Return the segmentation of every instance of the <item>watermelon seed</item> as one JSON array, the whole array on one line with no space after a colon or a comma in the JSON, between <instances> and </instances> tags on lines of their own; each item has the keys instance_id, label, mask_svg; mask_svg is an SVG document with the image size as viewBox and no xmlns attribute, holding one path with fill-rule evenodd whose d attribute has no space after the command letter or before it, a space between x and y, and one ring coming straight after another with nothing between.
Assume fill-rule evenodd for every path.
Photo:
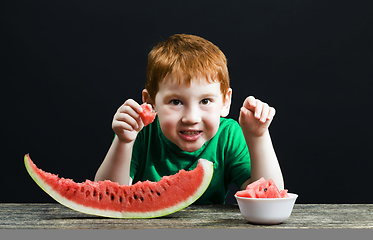
<instances>
[{"instance_id":1,"label":"watermelon seed","mask_svg":"<svg viewBox=\"0 0 373 240\"><path fill-rule=\"evenodd\" d=\"M97 191L95 190L94 189L93 196L95 197L97 195Z\"/></svg>"},{"instance_id":2,"label":"watermelon seed","mask_svg":"<svg viewBox=\"0 0 373 240\"><path fill-rule=\"evenodd\" d=\"M157 192L157 195L160 196L161 195L160 192Z\"/></svg>"},{"instance_id":3,"label":"watermelon seed","mask_svg":"<svg viewBox=\"0 0 373 240\"><path fill-rule=\"evenodd\" d=\"M122 202L122 197L120 195L119 201Z\"/></svg>"},{"instance_id":4,"label":"watermelon seed","mask_svg":"<svg viewBox=\"0 0 373 240\"><path fill-rule=\"evenodd\" d=\"M134 195L134 199L137 199L137 195Z\"/></svg>"},{"instance_id":5,"label":"watermelon seed","mask_svg":"<svg viewBox=\"0 0 373 240\"><path fill-rule=\"evenodd\" d=\"M102 198L102 194L100 192L99 196L99 200L103 199Z\"/></svg>"},{"instance_id":6,"label":"watermelon seed","mask_svg":"<svg viewBox=\"0 0 373 240\"><path fill-rule=\"evenodd\" d=\"M264 191L265 193L267 190L267 188L265 188Z\"/></svg>"},{"instance_id":7,"label":"watermelon seed","mask_svg":"<svg viewBox=\"0 0 373 240\"><path fill-rule=\"evenodd\" d=\"M114 198L114 195L111 195L111 199L113 202Z\"/></svg>"},{"instance_id":8,"label":"watermelon seed","mask_svg":"<svg viewBox=\"0 0 373 240\"><path fill-rule=\"evenodd\" d=\"M145 199L142 197L140 197L140 200L143 201Z\"/></svg>"}]
</instances>

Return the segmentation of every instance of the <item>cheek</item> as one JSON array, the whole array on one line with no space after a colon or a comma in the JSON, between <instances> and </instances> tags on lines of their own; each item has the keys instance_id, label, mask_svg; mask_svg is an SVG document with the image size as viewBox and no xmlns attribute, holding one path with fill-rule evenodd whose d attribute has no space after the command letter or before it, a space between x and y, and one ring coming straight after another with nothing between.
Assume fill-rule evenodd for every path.
<instances>
[{"instance_id":1,"label":"cheek","mask_svg":"<svg viewBox=\"0 0 373 240\"><path fill-rule=\"evenodd\" d=\"M161 115L163 116L159 116L159 120L160 124L161 127L163 132L167 132L175 128L175 127L177 123L177 118L176 120L175 116L169 115L165 115L167 116Z\"/></svg>"},{"instance_id":2,"label":"cheek","mask_svg":"<svg viewBox=\"0 0 373 240\"><path fill-rule=\"evenodd\" d=\"M169 129L174 127L175 125L174 120L173 122L172 118L167 118L163 119L162 123L163 129Z\"/></svg>"},{"instance_id":3,"label":"cheek","mask_svg":"<svg viewBox=\"0 0 373 240\"><path fill-rule=\"evenodd\" d=\"M206 128L208 128L208 130L213 132L216 133L219 127L220 123L220 116L215 117L211 117L211 114L208 118L207 116L204 121Z\"/></svg>"}]
</instances>

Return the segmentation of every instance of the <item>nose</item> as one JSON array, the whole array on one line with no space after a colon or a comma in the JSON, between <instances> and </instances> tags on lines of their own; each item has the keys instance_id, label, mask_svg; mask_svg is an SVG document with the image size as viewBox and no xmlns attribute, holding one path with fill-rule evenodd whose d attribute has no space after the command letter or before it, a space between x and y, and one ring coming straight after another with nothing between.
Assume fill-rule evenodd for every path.
<instances>
[{"instance_id":1,"label":"nose","mask_svg":"<svg viewBox=\"0 0 373 240\"><path fill-rule=\"evenodd\" d=\"M196 124L200 122L201 120L201 115L198 108L196 107L189 107L185 109L182 119L182 122L188 124Z\"/></svg>"}]
</instances>

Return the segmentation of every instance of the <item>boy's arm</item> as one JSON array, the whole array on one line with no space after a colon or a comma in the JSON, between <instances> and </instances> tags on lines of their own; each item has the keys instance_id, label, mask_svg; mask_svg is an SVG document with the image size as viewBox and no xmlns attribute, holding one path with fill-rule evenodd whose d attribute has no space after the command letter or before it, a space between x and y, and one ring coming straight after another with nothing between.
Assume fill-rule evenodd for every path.
<instances>
[{"instance_id":1,"label":"boy's arm","mask_svg":"<svg viewBox=\"0 0 373 240\"><path fill-rule=\"evenodd\" d=\"M283 177L276 154L274 150L268 128L275 114L275 109L253 97L248 97L244 102L243 106L241 109L239 120L250 154L251 164L251 178L246 181L241 187L243 189L250 183L262 177L266 179L273 179L276 185L280 189L284 189Z\"/></svg>"},{"instance_id":2,"label":"boy's arm","mask_svg":"<svg viewBox=\"0 0 373 240\"><path fill-rule=\"evenodd\" d=\"M115 136L114 140L104 160L98 170L95 177L95 181L112 180L110 181L117 182L120 184L131 185L132 183L132 179L129 175L132 152L133 142L127 143L121 143L117 136Z\"/></svg>"},{"instance_id":3,"label":"boy's arm","mask_svg":"<svg viewBox=\"0 0 373 240\"><path fill-rule=\"evenodd\" d=\"M95 177L95 181L111 180L120 184L132 185L132 180L129 174L130 172L130 167L133 145L138 133L144 126L139 114L142 110L141 106L133 100L129 99L119 108L113 118L112 127L116 135L108 152L104 160L98 170Z\"/></svg>"}]
</instances>

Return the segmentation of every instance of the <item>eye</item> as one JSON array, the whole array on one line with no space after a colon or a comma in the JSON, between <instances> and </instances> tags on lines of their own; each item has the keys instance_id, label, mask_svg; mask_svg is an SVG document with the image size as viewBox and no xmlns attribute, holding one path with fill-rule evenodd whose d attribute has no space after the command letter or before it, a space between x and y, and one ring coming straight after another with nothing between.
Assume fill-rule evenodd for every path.
<instances>
[{"instance_id":1,"label":"eye","mask_svg":"<svg viewBox=\"0 0 373 240\"><path fill-rule=\"evenodd\" d=\"M174 99L170 101L170 104L175 105L181 105L182 104L180 100Z\"/></svg>"},{"instance_id":2,"label":"eye","mask_svg":"<svg viewBox=\"0 0 373 240\"><path fill-rule=\"evenodd\" d=\"M201 99L201 104L203 105L207 105L212 101L209 99L203 99L202 101Z\"/></svg>"}]
</instances>

